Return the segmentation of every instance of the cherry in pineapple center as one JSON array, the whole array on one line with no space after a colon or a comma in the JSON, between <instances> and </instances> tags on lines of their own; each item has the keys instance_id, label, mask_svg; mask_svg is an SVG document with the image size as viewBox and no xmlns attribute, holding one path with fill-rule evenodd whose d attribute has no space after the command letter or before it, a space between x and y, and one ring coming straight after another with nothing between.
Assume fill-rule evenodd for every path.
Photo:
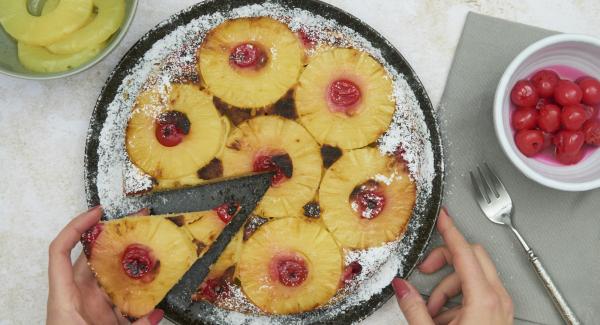
<instances>
[{"instance_id":1,"label":"cherry in pineapple center","mask_svg":"<svg viewBox=\"0 0 600 325\"><path fill-rule=\"evenodd\" d=\"M344 113L349 116L353 115L355 113L355 109L361 98L361 91L358 85L349 79L338 79L331 83L328 89L328 97L330 104L329 111Z\"/></svg>"},{"instance_id":2,"label":"cherry in pineapple center","mask_svg":"<svg viewBox=\"0 0 600 325\"><path fill-rule=\"evenodd\" d=\"M268 171L275 172L273 176L271 181L271 185L276 187L282 183L286 180L292 177L293 171L293 166L292 161L290 157L287 153L275 154L271 155L265 154L259 154L255 159L253 165L253 172L263 172Z\"/></svg>"},{"instance_id":3,"label":"cherry in pineapple center","mask_svg":"<svg viewBox=\"0 0 600 325\"><path fill-rule=\"evenodd\" d=\"M173 147L182 142L185 136L189 134L191 125L190 121L184 113L177 111L166 111L159 115L155 122L155 134L156 138L160 144L166 147Z\"/></svg>"},{"instance_id":4,"label":"cherry in pineapple center","mask_svg":"<svg viewBox=\"0 0 600 325\"><path fill-rule=\"evenodd\" d=\"M386 202L385 196L380 184L376 181L370 180L356 187L350 194L350 204L352 208L361 218L370 219L376 218L384 209Z\"/></svg>"},{"instance_id":5,"label":"cherry in pineapple center","mask_svg":"<svg viewBox=\"0 0 600 325\"><path fill-rule=\"evenodd\" d=\"M285 286L294 287L301 285L308 278L308 269L307 264L304 258L296 254L287 254L285 255L277 256L273 257L269 266L271 277Z\"/></svg>"},{"instance_id":6,"label":"cherry in pineapple center","mask_svg":"<svg viewBox=\"0 0 600 325\"><path fill-rule=\"evenodd\" d=\"M229 59L231 65L240 68L253 68L258 69L264 66L268 59L267 55L260 45L251 43L244 43L232 48Z\"/></svg>"},{"instance_id":7,"label":"cherry in pineapple center","mask_svg":"<svg viewBox=\"0 0 600 325\"><path fill-rule=\"evenodd\" d=\"M127 246L121 258L121 264L125 273L131 278L136 279L140 279L145 282L149 282L153 280L154 276L153 275L159 268L160 264L152 255L151 249L145 245L137 244L132 244Z\"/></svg>"}]
</instances>

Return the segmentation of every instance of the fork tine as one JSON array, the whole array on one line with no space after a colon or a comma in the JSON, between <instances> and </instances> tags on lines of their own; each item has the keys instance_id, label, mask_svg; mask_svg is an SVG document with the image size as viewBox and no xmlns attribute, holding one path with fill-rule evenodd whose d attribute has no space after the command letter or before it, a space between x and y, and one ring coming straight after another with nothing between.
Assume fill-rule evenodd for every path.
<instances>
[{"instance_id":1,"label":"fork tine","mask_svg":"<svg viewBox=\"0 0 600 325\"><path fill-rule=\"evenodd\" d=\"M472 171L469 171L472 183L476 193L478 194L477 198L480 205L482 207L491 202L489 198L483 188L483 184L481 184L477 177L476 177Z\"/></svg>"},{"instance_id":2,"label":"fork tine","mask_svg":"<svg viewBox=\"0 0 600 325\"><path fill-rule=\"evenodd\" d=\"M477 169L481 183L482 183L488 197L489 197L490 201L498 197L494 191L492 190L490 185L486 178L483 174L480 167L478 166L477 165Z\"/></svg>"},{"instance_id":3,"label":"fork tine","mask_svg":"<svg viewBox=\"0 0 600 325\"><path fill-rule=\"evenodd\" d=\"M485 167L484 172L489 180L490 180L492 184L492 188L494 188L495 192L500 196L508 195L508 193L505 187L498 177L497 176L492 170L487 163L483 163ZM486 168L487 172L485 170Z\"/></svg>"}]
</instances>

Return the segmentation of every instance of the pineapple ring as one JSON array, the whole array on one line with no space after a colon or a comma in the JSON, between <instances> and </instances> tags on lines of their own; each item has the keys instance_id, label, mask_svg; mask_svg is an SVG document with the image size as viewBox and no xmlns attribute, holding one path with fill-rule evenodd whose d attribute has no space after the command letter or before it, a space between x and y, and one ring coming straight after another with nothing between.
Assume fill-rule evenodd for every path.
<instances>
[{"instance_id":1,"label":"pineapple ring","mask_svg":"<svg viewBox=\"0 0 600 325\"><path fill-rule=\"evenodd\" d=\"M296 105L300 121L309 131L320 144L326 144L339 147L343 149L351 149L363 147L373 142L389 127L395 108L392 80L381 64L366 53L353 49L335 48L318 53L310 59L309 64L301 75L295 94ZM358 100L355 96L349 104L353 104L351 115L341 112L330 103L329 92L333 83L340 80L347 80L358 87Z\"/></svg>"},{"instance_id":2,"label":"pineapple ring","mask_svg":"<svg viewBox=\"0 0 600 325\"><path fill-rule=\"evenodd\" d=\"M199 62L197 67L201 76L207 87L214 95L231 105L242 108L257 108L266 106L274 103L283 96L296 83L303 65L303 49L298 38L293 34L285 24L268 17L244 18L229 20L221 24L209 33L198 51ZM258 69L250 68L239 69L230 64L230 56L233 49L248 42L259 44L265 49L264 53L267 57L266 63Z\"/></svg>"},{"instance_id":3,"label":"pineapple ring","mask_svg":"<svg viewBox=\"0 0 600 325\"><path fill-rule=\"evenodd\" d=\"M126 131L126 145L128 154L133 164L152 177L159 179L174 179L195 173L200 168L207 164L222 148L225 129L220 116L213 104L211 96L200 90L197 86L185 84L173 85L168 95L168 100L166 104L158 92L146 92L139 95L138 101L132 112ZM160 114L170 110L174 110L185 113L191 124L189 132L178 145L170 147L162 146L155 136L155 120Z\"/></svg>"},{"instance_id":4,"label":"pineapple ring","mask_svg":"<svg viewBox=\"0 0 600 325\"><path fill-rule=\"evenodd\" d=\"M183 228L190 233L191 237L198 243L205 245L204 249L200 250L198 255L200 257L207 251L211 244L215 241L226 225L218 216L214 210L185 214ZM237 233L217 260L211 267L207 279L215 278L220 276L230 267L236 264L238 259L242 244L243 234L243 229Z\"/></svg>"},{"instance_id":5,"label":"pineapple ring","mask_svg":"<svg viewBox=\"0 0 600 325\"><path fill-rule=\"evenodd\" d=\"M293 167L292 177L277 186L271 186L255 209L255 213L261 216L270 218L275 217L300 216L304 213L302 207L314 198L322 173L322 162L318 145L306 130L296 122L275 116L260 116L247 121L241 124L234 130L227 140L223 154L223 176L232 176L254 171L254 161L260 153L271 151L279 153L284 152L290 156Z\"/></svg>"},{"instance_id":6,"label":"pineapple ring","mask_svg":"<svg viewBox=\"0 0 600 325\"><path fill-rule=\"evenodd\" d=\"M106 41L114 32L118 30L122 23L125 13L125 2L122 0L93 0L94 5L97 9L97 15L80 29L49 45L47 47L51 52L59 54L69 54L81 51L96 44Z\"/></svg>"},{"instance_id":7,"label":"pineapple ring","mask_svg":"<svg viewBox=\"0 0 600 325\"><path fill-rule=\"evenodd\" d=\"M92 13L93 5L92 0L61 0L56 8L46 15L38 16L34 16L29 13L27 7L28 0L2 0L0 3L0 23L4 27L5 31L20 42L32 45L44 46L57 41L80 28L87 22L88 18Z\"/></svg>"},{"instance_id":8,"label":"pineapple ring","mask_svg":"<svg viewBox=\"0 0 600 325\"><path fill-rule=\"evenodd\" d=\"M260 227L244 245L237 267L242 288L247 297L256 305L266 312L276 314L284 314L297 313L313 309L328 302L337 291L342 272L343 263L341 250L330 233L321 225L296 218L282 218L267 223ZM273 258L282 254L291 254L301 257L306 264L308 272L304 281L297 286L287 286L273 278L270 266Z\"/></svg>"},{"instance_id":9,"label":"pineapple ring","mask_svg":"<svg viewBox=\"0 0 600 325\"><path fill-rule=\"evenodd\" d=\"M135 216L104 222L102 230L93 244L89 264L95 274L98 281L112 301L122 313L134 317L142 317L151 311L164 297L170 289L184 274L196 259L196 248L184 230L165 218L154 216ZM149 282L133 279L124 272L121 262L123 252L130 244L139 244L152 248L152 254L160 266L153 279Z\"/></svg>"},{"instance_id":10,"label":"pineapple ring","mask_svg":"<svg viewBox=\"0 0 600 325\"><path fill-rule=\"evenodd\" d=\"M40 46L30 45L20 42L18 42L18 57L21 64L26 68L34 72L47 73L52 73L64 71L72 69L86 63L96 56L104 48L106 44L105 42L100 43L76 53L68 54L56 54L49 51L45 48Z\"/></svg>"},{"instance_id":11,"label":"pineapple ring","mask_svg":"<svg viewBox=\"0 0 600 325\"><path fill-rule=\"evenodd\" d=\"M383 244L383 243L397 239L402 233L412 213L416 198L416 189L408 174L400 164L396 163L394 158L382 156L378 149L372 148L365 148L351 151L346 153L326 171L319 190L319 197L322 210L322 219L328 229L343 247L355 249L362 249ZM357 186L369 180L375 180L381 183L386 203L381 212L375 217L371 219L361 218L357 212L353 210L349 201L350 195Z\"/></svg>"}]
</instances>

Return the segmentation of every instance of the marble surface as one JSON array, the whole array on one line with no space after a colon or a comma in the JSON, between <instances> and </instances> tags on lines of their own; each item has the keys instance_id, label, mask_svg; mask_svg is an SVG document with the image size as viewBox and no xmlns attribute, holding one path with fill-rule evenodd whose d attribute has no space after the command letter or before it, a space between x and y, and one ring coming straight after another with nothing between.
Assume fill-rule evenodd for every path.
<instances>
[{"instance_id":1,"label":"marble surface","mask_svg":"<svg viewBox=\"0 0 600 325\"><path fill-rule=\"evenodd\" d=\"M65 79L48 81L30 81L0 76L0 168L4 173L0 185L0 324L39 324L44 322L47 291L47 246L62 227L78 212L86 209L83 182L83 156L87 127L94 104L104 82L120 58L135 41L153 26L170 15L196 2L192 0L163 1L157 0L142 0L137 14L129 32L117 49L102 62L86 72ZM389 39L406 57L422 80L434 104L437 104L442 94L447 74L466 14L469 10L554 30L600 36L600 21L596 18L600 8L598 0L506 0L450 0L446 1L424 0L327 0L332 3L361 18ZM365 324L397 323L403 318L393 298L374 314L365 320Z\"/></svg>"}]
</instances>

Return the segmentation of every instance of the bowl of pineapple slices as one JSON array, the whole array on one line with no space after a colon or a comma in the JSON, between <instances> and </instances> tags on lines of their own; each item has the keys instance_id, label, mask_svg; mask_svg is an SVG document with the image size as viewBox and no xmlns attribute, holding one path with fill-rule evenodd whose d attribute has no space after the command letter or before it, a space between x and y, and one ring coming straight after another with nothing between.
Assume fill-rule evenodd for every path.
<instances>
[{"instance_id":1,"label":"bowl of pineapple slices","mask_svg":"<svg viewBox=\"0 0 600 325\"><path fill-rule=\"evenodd\" d=\"M133 18L138 0L2 0L0 6L0 72L12 76L30 79L51 79L69 76L88 69L109 54L117 45L125 34Z\"/></svg>"},{"instance_id":2,"label":"bowl of pineapple slices","mask_svg":"<svg viewBox=\"0 0 600 325\"><path fill-rule=\"evenodd\" d=\"M144 206L143 195L156 191L167 191L264 171L273 171L270 187L199 286L188 290L194 293L188 307L162 305L168 318L180 324L317 323L347 324L365 318L393 295L389 284L395 276L407 277L420 259L433 230L441 202L443 168L440 136L430 101L418 79L400 53L371 28L345 12L318 1L217 0L201 2L172 17L149 32L125 55L105 85L92 117L86 149L86 189L90 205L102 204L107 218L82 237L86 255L100 285L123 314L136 319L151 311L197 258L201 257L236 215L236 202L226 202L208 211L192 211L181 215L126 216Z\"/></svg>"}]
</instances>

